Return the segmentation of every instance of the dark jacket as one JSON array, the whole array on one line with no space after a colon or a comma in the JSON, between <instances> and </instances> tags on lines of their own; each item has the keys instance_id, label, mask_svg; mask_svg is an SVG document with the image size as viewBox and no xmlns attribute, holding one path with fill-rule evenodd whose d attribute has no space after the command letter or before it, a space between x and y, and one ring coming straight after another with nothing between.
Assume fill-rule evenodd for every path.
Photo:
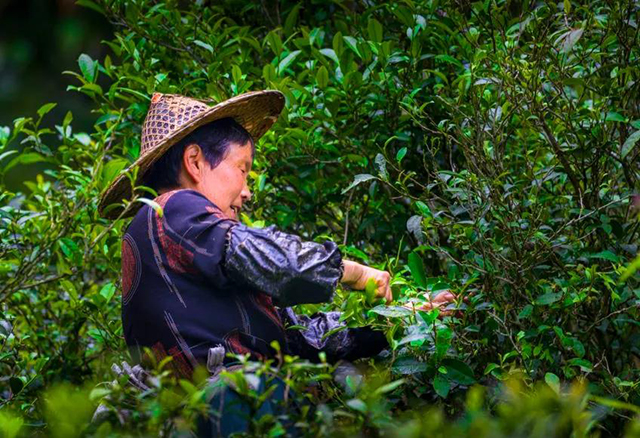
<instances>
[{"instance_id":1,"label":"dark jacket","mask_svg":"<svg viewBox=\"0 0 640 438\"><path fill-rule=\"evenodd\" d=\"M206 365L209 349L222 345L227 352L248 353L255 359L273 357L275 353L270 344L276 340L285 353L298 355L316 361L319 351L324 351L330 360L359 358L376 354L388 345L382 333L366 328L346 329L322 339L327 332L341 325L338 312L319 313L310 317L297 314L287 306L330 301L342 273L342 254L333 242L304 242L299 237L277 231L273 226L263 229L251 228L228 218L202 194L192 190L178 190L160 195L155 201L162 209L162 215L147 205L138 212L125 233L122 246L122 315L125 339L136 359L142 360L142 347L149 347L158 360L171 355L173 368L187 377L198 364ZM285 329L294 324L297 329Z\"/></svg>"}]
</instances>

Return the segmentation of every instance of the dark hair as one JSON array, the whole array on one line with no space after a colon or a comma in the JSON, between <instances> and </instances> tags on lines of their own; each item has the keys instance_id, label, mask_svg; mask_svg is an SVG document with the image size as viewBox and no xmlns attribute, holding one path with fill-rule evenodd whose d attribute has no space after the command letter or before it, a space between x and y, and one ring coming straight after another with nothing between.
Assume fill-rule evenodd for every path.
<instances>
[{"instance_id":1,"label":"dark hair","mask_svg":"<svg viewBox=\"0 0 640 438\"><path fill-rule=\"evenodd\" d=\"M179 174L182 167L182 160L185 148L191 144L198 144L202 150L206 160L213 170L225 157L231 143L237 143L243 145L250 141L252 152L252 159L255 154L255 143L250 134L232 118L228 117L211 122L196 129L170 148L151 168L144 177L144 185L152 188L157 191L161 189L171 189L179 186Z\"/></svg>"}]
</instances>

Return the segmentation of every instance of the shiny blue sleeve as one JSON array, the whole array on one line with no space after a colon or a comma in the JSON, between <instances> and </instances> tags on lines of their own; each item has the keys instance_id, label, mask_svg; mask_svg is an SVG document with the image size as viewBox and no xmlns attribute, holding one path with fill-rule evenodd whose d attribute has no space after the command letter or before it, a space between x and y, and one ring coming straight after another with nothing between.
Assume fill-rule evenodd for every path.
<instances>
[{"instance_id":1,"label":"shiny blue sleeve","mask_svg":"<svg viewBox=\"0 0 640 438\"><path fill-rule=\"evenodd\" d=\"M224 266L228 276L235 281L251 286L271 296L280 307L309 303L329 302L343 273L342 256L338 247L334 242L328 241L321 243L301 240L298 236L281 232L273 226L262 229L248 227L238 223L228 231Z\"/></svg>"},{"instance_id":2,"label":"shiny blue sleeve","mask_svg":"<svg viewBox=\"0 0 640 438\"><path fill-rule=\"evenodd\" d=\"M383 332L375 330L369 327L349 328L345 327L344 321L340 321L341 313L336 311L330 312L318 312L311 316L297 314L290 308L279 309L279 314L287 326L297 326L286 330L287 343L291 354L313 361L318 361L318 353L323 352L327 355L327 360L333 362L340 360L352 360L374 356L390 346Z\"/></svg>"}]
</instances>

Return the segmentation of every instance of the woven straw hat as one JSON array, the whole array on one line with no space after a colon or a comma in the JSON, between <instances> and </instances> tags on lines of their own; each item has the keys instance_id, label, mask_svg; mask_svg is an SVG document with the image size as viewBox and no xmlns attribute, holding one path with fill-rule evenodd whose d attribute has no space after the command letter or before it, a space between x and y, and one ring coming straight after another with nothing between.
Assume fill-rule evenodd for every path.
<instances>
[{"instance_id":1,"label":"woven straw hat","mask_svg":"<svg viewBox=\"0 0 640 438\"><path fill-rule=\"evenodd\" d=\"M142 128L140 156L127 170L139 167L137 185L141 183L143 176L168 149L198 127L222 118L231 117L248 131L256 142L275 122L284 105L284 96L280 91L266 90L239 95L212 106L203 101L179 95L155 93L151 100L151 104ZM114 219L121 216L122 207L114 207L107 209L109 205L121 203L124 199L129 200L133 196L130 180L125 174L120 174L102 194L98 209L100 215L107 218ZM132 216L142 205L131 206L122 217Z\"/></svg>"}]
</instances>

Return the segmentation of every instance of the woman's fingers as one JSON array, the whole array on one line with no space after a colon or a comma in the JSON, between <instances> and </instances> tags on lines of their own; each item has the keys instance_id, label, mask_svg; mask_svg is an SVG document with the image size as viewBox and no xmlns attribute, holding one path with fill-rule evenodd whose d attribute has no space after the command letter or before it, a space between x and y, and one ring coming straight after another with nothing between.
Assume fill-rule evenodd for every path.
<instances>
[{"instance_id":1,"label":"woman's fingers","mask_svg":"<svg viewBox=\"0 0 640 438\"><path fill-rule=\"evenodd\" d=\"M440 293L435 297L431 300L423 304L416 306L412 304L407 304L403 306L411 310L416 310L429 311L438 308L440 316L449 316L455 313L455 309L446 309L445 307L456 300L456 295L448 291Z\"/></svg>"},{"instance_id":2,"label":"woman's fingers","mask_svg":"<svg viewBox=\"0 0 640 438\"><path fill-rule=\"evenodd\" d=\"M412 304L406 304L402 306L410 310L415 311L415 310L428 311L432 310L438 307L440 316L449 316L453 314L454 310L448 309L443 308L449 303L441 303L429 302L423 304L419 306L416 306Z\"/></svg>"},{"instance_id":3,"label":"woman's fingers","mask_svg":"<svg viewBox=\"0 0 640 438\"><path fill-rule=\"evenodd\" d=\"M387 304L391 303L393 300L393 296L392 292L391 287L387 284L385 297L386 299Z\"/></svg>"},{"instance_id":4,"label":"woman's fingers","mask_svg":"<svg viewBox=\"0 0 640 438\"><path fill-rule=\"evenodd\" d=\"M390 281L391 277L389 273L385 271L377 271L376 280L377 289L376 290L376 297L384 298L387 304L391 302L393 298L390 286Z\"/></svg>"},{"instance_id":5,"label":"woman's fingers","mask_svg":"<svg viewBox=\"0 0 640 438\"><path fill-rule=\"evenodd\" d=\"M449 303L455 301L456 297L454 294L448 291L447 291L439 293L436 297L434 297L431 301L435 303Z\"/></svg>"}]
</instances>

